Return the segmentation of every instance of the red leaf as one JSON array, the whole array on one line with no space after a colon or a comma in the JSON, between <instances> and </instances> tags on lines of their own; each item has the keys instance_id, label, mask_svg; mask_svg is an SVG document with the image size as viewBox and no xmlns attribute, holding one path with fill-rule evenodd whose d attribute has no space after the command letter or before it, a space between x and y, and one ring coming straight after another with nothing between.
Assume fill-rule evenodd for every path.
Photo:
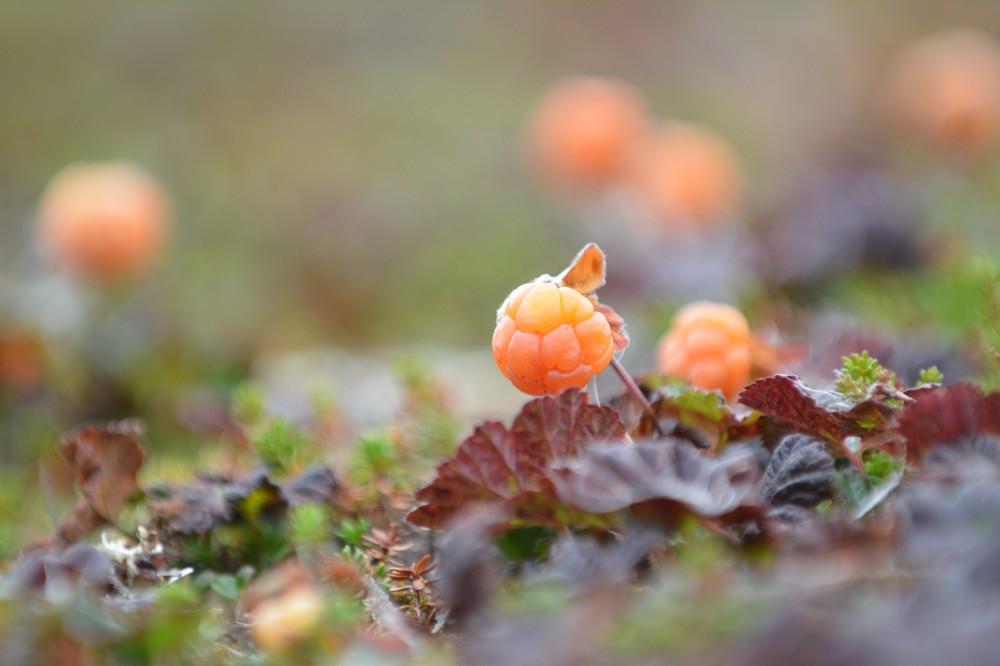
<instances>
[{"instance_id":1,"label":"red leaf","mask_svg":"<svg viewBox=\"0 0 1000 666\"><path fill-rule=\"evenodd\" d=\"M512 424L511 433L518 440L521 447L539 456L537 460L542 463L577 455L595 441L624 440L628 437L618 412L614 409L590 405L586 393L575 391L567 391L554 398L537 399L527 403Z\"/></svg>"},{"instance_id":2,"label":"red leaf","mask_svg":"<svg viewBox=\"0 0 1000 666\"><path fill-rule=\"evenodd\" d=\"M790 424L795 429L838 444L845 436L856 433L846 427L842 421L829 411L820 406L797 377L789 375L775 375L755 381L744 389L738 398L739 402L770 416L780 419Z\"/></svg>"},{"instance_id":3,"label":"red leaf","mask_svg":"<svg viewBox=\"0 0 1000 666\"><path fill-rule=\"evenodd\" d=\"M914 394L914 402L909 404L900 412L895 430L907 440L907 457L912 460L919 459L930 448L953 443L962 436L984 433L1000 435L1000 393L992 393L985 396L977 386L965 382Z\"/></svg>"},{"instance_id":4,"label":"red leaf","mask_svg":"<svg viewBox=\"0 0 1000 666\"><path fill-rule=\"evenodd\" d=\"M615 409L589 405L586 394L578 391L567 391L555 397L547 396L530 401L515 419L510 429L497 422L488 422L478 427L458 448L455 454L438 466L436 478L417 492L416 498L424 503L407 516L408 522L425 527L438 528L461 508L476 502L501 502L517 516L541 516L556 506L558 500L546 473L551 463L573 458L596 442L627 442L625 429Z\"/></svg>"}]
</instances>

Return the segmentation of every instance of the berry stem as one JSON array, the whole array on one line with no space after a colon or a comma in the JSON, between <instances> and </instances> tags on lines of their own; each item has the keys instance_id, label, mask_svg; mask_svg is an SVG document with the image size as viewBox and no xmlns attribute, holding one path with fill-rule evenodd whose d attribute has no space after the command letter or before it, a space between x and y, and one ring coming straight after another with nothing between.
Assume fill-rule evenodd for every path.
<instances>
[{"instance_id":1,"label":"berry stem","mask_svg":"<svg viewBox=\"0 0 1000 666\"><path fill-rule=\"evenodd\" d=\"M637 400L645 415L650 419L654 429L660 437L665 437L666 433L661 428L655 413L651 405L636 383L625 370L617 359L612 357L610 364L625 386L626 390Z\"/></svg>"},{"instance_id":2,"label":"berry stem","mask_svg":"<svg viewBox=\"0 0 1000 666\"><path fill-rule=\"evenodd\" d=\"M736 545L740 545L740 539L727 531L715 522L705 517L698 517L698 522L709 531L721 537L730 543Z\"/></svg>"}]
</instances>

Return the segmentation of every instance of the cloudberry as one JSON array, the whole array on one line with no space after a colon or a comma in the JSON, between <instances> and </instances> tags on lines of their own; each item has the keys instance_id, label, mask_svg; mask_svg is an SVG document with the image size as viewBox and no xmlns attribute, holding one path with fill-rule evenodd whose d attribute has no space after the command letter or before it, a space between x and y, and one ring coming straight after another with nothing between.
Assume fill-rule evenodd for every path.
<instances>
[{"instance_id":1,"label":"cloudberry","mask_svg":"<svg viewBox=\"0 0 1000 666\"><path fill-rule=\"evenodd\" d=\"M700 224L717 220L736 211L743 197L743 176L735 154L727 143L709 128L694 124L670 121L637 140L624 160L624 183L653 216L664 221Z\"/></svg>"},{"instance_id":2,"label":"cloudberry","mask_svg":"<svg viewBox=\"0 0 1000 666\"><path fill-rule=\"evenodd\" d=\"M320 622L324 605L322 597L315 590L302 586L297 586L287 592L262 600L253 611L250 629L255 642L264 652L275 653L286 650L311 634Z\"/></svg>"},{"instance_id":3,"label":"cloudberry","mask_svg":"<svg viewBox=\"0 0 1000 666\"><path fill-rule=\"evenodd\" d=\"M497 324L492 343L494 360L501 371L519 390L532 395L555 394L567 388L584 388L592 376L602 371L611 361L614 348L611 326L603 313L595 310L593 302L575 289L550 282L535 282L521 285L511 293L498 311Z\"/></svg>"},{"instance_id":4,"label":"cloudberry","mask_svg":"<svg viewBox=\"0 0 1000 666\"><path fill-rule=\"evenodd\" d=\"M961 153L972 154L982 153L994 147L1000 138L1000 47L990 35L971 29L953 29L915 41L900 53L891 70L888 89L892 111L914 133L932 144Z\"/></svg>"},{"instance_id":5,"label":"cloudberry","mask_svg":"<svg viewBox=\"0 0 1000 666\"><path fill-rule=\"evenodd\" d=\"M132 276L146 268L155 260L165 241L170 222L169 207L165 193L154 179L139 167L127 162L107 162L103 163L79 163L67 167L55 175L42 196L38 213L36 236L41 254L56 267L91 278L115 278Z\"/></svg>"},{"instance_id":6,"label":"cloudberry","mask_svg":"<svg viewBox=\"0 0 1000 666\"><path fill-rule=\"evenodd\" d=\"M720 390L728 399L732 400L749 381L751 368L750 331L747 320L739 310L729 305L703 301L687 305L678 312L669 331L660 341L657 352L658 367L661 372L681 378L704 390Z\"/></svg>"},{"instance_id":7,"label":"cloudberry","mask_svg":"<svg viewBox=\"0 0 1000 666\"><path fill-rule=\"evenodd\" d=\"M648 112L643 95L632 85L619 79L577 76L557 81L538 103L528 123L527 142L531 160L541 176L556 186L569 188L586 189L607 185L619 175L621 157L633 140L643 132L648 123Z\"/></svg>"}]
</instances>

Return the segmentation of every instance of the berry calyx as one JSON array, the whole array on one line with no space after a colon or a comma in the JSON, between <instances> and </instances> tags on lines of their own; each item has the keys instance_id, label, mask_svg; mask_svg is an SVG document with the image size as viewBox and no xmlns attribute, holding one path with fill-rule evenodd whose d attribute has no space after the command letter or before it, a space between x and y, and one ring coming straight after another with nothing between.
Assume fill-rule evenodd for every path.
<instances>
[{"instance_id":1,"label":"berry calyx","mask_svg":"<svg viewBox=\"0 0 1000 666\"><path fill-rule=\"evenodd\" d=\"M584 388L592 376L604 370L610 362L615 351L621 351L627 344L621 319L608 307L598 303L595 296L586 294L602 285L604 280L604 255L596 245L589 244L577 257L568 269L555 278L545 275L514 290L504 301L497 313L497 323L492 342L494 361L502 373L520 390L531 395L556 394L568 388Z\"/></svg>"},{"instance_id":2,"label":"berry calyx","mask_svg":"<svg viewBox=\"0 0 1000 666\"><path fill-rule=\"evenodd\" d=\"M37 217L36 235L40 253L54 266L85 277L103 279L131 277L149 267L157 257L165 242L170 222L169 205L165 194L159 184L141 168L128 162L107 162L103 163L78 163L65 168L55 175L42 196Z\"/></svg>"},{"instance_id":3,"label":"berry calyx","mask_svg":"<svg viewBox=\"0 0 1000 666\"><path fill-rule=\"evenodd\" d=\"M752 363L750 327L744 315L737 309L729 305L705 301L688 304L678 312L669 331L660 341L657 351L658 368L662 373L680 378L703 390L719 390L731 401L749 381Z\"/></svg>"}]
</instances>

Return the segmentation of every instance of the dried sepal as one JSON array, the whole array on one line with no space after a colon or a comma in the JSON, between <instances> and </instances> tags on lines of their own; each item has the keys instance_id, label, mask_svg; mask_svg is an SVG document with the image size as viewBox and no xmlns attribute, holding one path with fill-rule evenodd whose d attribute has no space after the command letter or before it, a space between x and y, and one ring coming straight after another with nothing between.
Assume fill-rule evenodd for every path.
<instances>
[{"instance_id":1,"label":"dried sepal","mask_svg":"<svg viewBox=\"0 0 1000 666\"><path fill-rule=\"evenodd\" d=\"M594 243L589 243L579 252L569 266L556 276L555 280L563 286L567 286L583 294L591 294L605 284L606 276L606 260L603 251Z\"/></svg>"},{"instance_id":2,"label":"dried sepal","mask_svg":"<svg viewBox=\"0 0 1000 666\"><path fill-rule=\"evenodd\" d=\"M610 325L616 353L622 352L629 345L629 338L625 330L625 321L610 306L600 303L595 293L606 282L606 260L604 252L594 243L588 243L577 255L568 267L552 279L543 275L540 280L552 280L559 284L573 289L588 297L596 311L604 315Z\"/></svg>"}]
</instances>

